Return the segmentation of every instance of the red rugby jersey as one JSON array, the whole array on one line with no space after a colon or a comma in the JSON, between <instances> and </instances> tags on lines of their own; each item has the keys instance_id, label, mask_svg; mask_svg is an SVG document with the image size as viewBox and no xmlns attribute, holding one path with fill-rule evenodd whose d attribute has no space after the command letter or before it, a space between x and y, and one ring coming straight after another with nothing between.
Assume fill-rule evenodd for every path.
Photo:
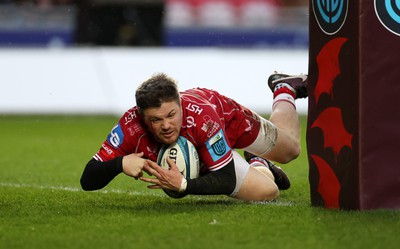
<instances>
[{"instance_id":1,"label":"red rugby jersey","mask_svg":"<svg viewBox=\"0 0 400 249\"><path fill-rule=\"evenodd\" d=\"M201 88L196 88L181 92L182 108L183 114L182 127L180 135L185 137L195 145L202 163L202 172L218 170L226 165L232 158L232 148L242 148L251 144L255 139L258 134L260 125L258 117L255 113L239 104L235 101L212 90ZM97 154L93 157L100 161L107 161L116 157L135 153L144 152L146 158L156 161L159 149L162 145L155 140L152 134L146 130L145 125L135 106L124 114L119 121L113 128Z\"/></svg>"}]
</instances>

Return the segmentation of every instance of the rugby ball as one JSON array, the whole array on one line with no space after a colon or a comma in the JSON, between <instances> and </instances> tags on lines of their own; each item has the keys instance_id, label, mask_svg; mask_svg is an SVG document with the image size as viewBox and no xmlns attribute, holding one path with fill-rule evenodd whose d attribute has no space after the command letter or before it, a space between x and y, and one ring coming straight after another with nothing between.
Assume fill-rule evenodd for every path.
<instances>
[{"instance_id":1,"label":"rugby ball","mask_svg":"<svg viewBox=\"0 0 400 249\"><path fill-rule=\"evenodd\" d=\"M171 169L167 161L168 156L174 161L182 175L187 179L193 179L199 176L200 163L197 151L194 145L188 140L184 137L180 136L175 144L167 145L163 145L160 150L158 155L157 162L162 168L167 169ZM186 194L168 190L164 190L165 193L171 197L176 198L183 198Z\"/></svg>"}]
</instances>

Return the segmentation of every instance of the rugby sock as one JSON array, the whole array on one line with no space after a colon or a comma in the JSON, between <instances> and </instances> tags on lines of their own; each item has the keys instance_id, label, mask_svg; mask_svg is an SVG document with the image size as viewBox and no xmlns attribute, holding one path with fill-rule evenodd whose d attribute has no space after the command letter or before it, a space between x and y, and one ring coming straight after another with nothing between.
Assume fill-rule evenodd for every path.
<instances>
[{"instance_id":1,"label":"rugby sock","mask_svg":"<svg viewBox=\"0 0 400 249\"><path fill-rule=\"evenodd\" d=\"M259 166L264 166L268 168L269 168L268 164L265 159L264 159L260 157L254 157L250 159L248 163L252 166L254 167Z\"/></svg>"},{"instance_id":2,"label":"rugby sock","mask_svg":"<svg viewBox=\"0 0 400 249\"><path fill-rule=\"evenodd\" d=\"M273 96L273 104L272 109L274 109L277 104L281 101L283 101L287 102L291 104L296 108L295 104L296 92L289 84L285 83L280 83L275 86Z\"/></svg>"}]
</instances>

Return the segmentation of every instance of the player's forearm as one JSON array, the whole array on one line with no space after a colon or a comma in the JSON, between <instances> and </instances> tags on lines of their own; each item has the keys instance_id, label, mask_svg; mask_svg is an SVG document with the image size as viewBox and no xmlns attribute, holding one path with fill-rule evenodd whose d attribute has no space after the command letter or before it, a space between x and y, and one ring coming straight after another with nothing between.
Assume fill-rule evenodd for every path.
<instances>
[{"instance_id":1,"label":"player's forearm","mask_svg":"<svg viewBox=\"0 0 400 249\"><path fill-rule=\"evenodd\" d=\"M100 189L104 187L117 175L122 172L122 157L118 157L106 162L101 162L94 159L91 159L87 164L81 177L80 181L82 189L87 191Z\"/></svg>"},{"instance_id":2,"label":"player's forearm","mask_svg":"<svg viewBox=\"0 0 400 249\"><path fill-rule=\"evenodd\" d=\"M233 160L227 165L219 170L211 172L204 176L194 179L188 180L187 185L186 192L187 194L204 195L216 195L223 194L228 195L232 193L236 185L236 177Z\"/></svg>"}]
</instances>

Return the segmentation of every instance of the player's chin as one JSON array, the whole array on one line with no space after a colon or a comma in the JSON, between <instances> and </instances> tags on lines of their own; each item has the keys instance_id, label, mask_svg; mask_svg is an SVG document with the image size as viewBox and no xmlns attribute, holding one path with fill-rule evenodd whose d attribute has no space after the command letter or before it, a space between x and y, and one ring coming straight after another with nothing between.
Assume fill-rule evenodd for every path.
<instances>
[{"instance_id":1,"label":"player's chin","mask_svg":"<svg viewBox=\"0 0 400 249\"><path fill-rule=\"evenodd\" d=\"M174 133L172 134L163 134L160 138L161 141L165 144L172 144L176 142L178 140L179 134Z\"/></svg>"}]
</instances>

